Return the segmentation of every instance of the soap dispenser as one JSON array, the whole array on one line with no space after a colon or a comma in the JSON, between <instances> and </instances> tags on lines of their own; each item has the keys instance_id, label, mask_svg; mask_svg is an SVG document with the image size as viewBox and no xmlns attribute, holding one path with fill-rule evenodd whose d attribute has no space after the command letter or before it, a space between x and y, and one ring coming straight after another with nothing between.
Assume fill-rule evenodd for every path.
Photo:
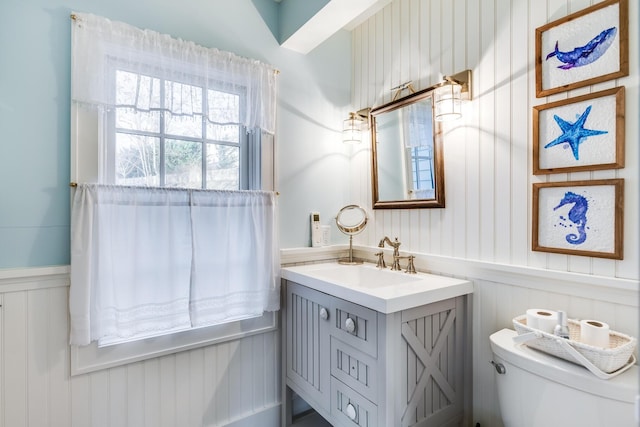
<instances>
[{"instance_id":1,"label":"soap dispenser","mask_svg":"<svg viewBox=\"0 0 640 427\"><path fill-rule=\"evenodd\" d=\"M558 336L562 338L569 339L570 337L566 313L563 311L557 311L558 319L558 323L554 329L554 335Z\"/></svg>"}]
</instances>

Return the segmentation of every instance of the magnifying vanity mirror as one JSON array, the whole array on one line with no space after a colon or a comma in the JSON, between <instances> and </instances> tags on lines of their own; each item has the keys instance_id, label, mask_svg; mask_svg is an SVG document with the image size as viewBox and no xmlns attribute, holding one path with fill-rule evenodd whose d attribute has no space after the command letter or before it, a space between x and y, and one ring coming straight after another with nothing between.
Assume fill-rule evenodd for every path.
<instances>
[{"instance_id":1,"label":"magnifying vanity mirror","mask_svg":"<svg viewBox=\"0 0 640 427\"><path fill-rule=\"evenodd\" d=\"M347 264L349 265L362 264L364 261L354 259L353 254L353 247L352 243L354 235L358 234L364 230L367 224L368 218L366 211L361 207L357 205L347 205L339 211L336 217L336 224L339 230L343 233L349 235L349 254L347 258L342 258L337 261L341 264Z\"/></svg>"},{"instance_id":2,"label":"magnifying vanity mirror","mask_svg":"<svg viewBox=\"0 0 640 427\"><path fill-rule=\"evenodd\" d=\"M372 172L373 209L419 208L441 208L445 207L444 175L441 124L434 120L433 97L433 87L412 94L371 110Z\"/></svg>"}]
</instances>

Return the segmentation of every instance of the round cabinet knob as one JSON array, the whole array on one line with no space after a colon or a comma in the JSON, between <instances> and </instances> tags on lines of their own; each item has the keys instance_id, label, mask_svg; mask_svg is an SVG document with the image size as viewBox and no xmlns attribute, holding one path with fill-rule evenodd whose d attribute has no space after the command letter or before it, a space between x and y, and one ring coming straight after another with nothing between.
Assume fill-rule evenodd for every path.
<instances>
[{"instance_id":1,"label":"round cabinet knob","mask_svg":"<svg viewBox=\"0 0 640 427\"><path fill-rule=\"evenodd\" d=\"M353 319L348 317L345 321L345 327L346 331L350 333L354 333L356 329L356 323Z\"/></svg>"},{"instance_id":2,"label":"round cabinet knob","mask_svg":"<svg viewBox=\"0 0 640 427\"><path fill-rule=\"evenodd\" d=\"M324 307L320 309L320 315L321 319L326 320L329 318L329 314L326 308L324 308Z\"/></svg>"},{"instance_id":3,"label":"round cabinet knob","mask_svg":"<svg viewBox=\"0 0 640 427\"><path fill-rule=\"evenodd\" d=\"M356 421L357 417L357 413L355 407L351 404L349 403L346 408L346 413L349 418L353 421Z\"/></svg>"}]
</instances>

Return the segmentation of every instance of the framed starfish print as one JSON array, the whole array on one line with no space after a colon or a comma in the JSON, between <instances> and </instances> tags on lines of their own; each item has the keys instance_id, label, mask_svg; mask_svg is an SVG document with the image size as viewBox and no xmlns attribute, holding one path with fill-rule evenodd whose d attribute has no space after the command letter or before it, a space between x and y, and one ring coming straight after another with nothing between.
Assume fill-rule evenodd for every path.
<instances>
[{"instance_id":1,"label":"framed starfish print","mask_svg":"<svg viewBox=\"0 0 640 427\"><path fill-rule=\"evenodd\" d=\"M628 0L607 0L537 28L535 34L535 48L536 96L540 97L624 76L629 75L628 42Z\"/></svg>"},{"instance_id":2,"label":"framed starfish print","mask_svg":"<svg viewBox=\"0 0 640 427\"><path fill-rule=\"evenodd\" d=\"M623 260L623 205L624 179L605 180L541 183L533 184L533 205L532 250L572 255L579 255Z\"/></svg>"},{"instance_id":3,"label":"framed starfish print","mask_svg":"<svg viewBox=\"0 0 640 427\"><path fill-rule=\"evenodd\" d=\"M533 175L622 168L625 162L624 154L625 134L624 118L625 112L625 87L620 87L533 107Z\"/></svg>"}]
</instances>

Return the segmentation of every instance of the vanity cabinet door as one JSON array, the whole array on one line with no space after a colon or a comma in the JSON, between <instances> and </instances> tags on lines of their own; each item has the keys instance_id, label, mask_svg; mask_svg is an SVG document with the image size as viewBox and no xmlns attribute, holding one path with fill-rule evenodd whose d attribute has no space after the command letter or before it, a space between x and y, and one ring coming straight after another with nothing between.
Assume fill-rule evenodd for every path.
<instances>
[{"instance_id":1,"label":"vanity cabinet door","mask_svg":"<svg viewBox=\"0 0 640 427\"><path fill-rule=\"evenodd\" d=\"M310 404L318 404L325 408L330 407L328 398L330 387L329 380L330 376L328 352L329 348L329 327L332 319L331 298L327 295L296 284L292 282L287 282L286 303L286 377L305 393L304 400L313 400Z\"/></svg>"}]
</instances>

